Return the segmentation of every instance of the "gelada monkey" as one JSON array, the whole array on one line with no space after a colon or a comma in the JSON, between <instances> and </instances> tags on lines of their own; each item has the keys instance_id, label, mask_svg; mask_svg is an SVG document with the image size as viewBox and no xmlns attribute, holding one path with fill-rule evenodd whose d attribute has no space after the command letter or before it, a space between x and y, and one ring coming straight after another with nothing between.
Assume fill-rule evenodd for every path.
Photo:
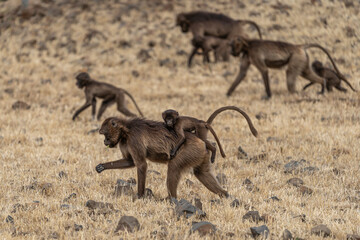
<instances>
[{"instance_id":1,"label":"gelada monkey","mask_svg":"<svg viewBox=\"0 0 360 240\"><path fill-rule=\"evenodd\" d=\"M218 114L224 111L229 110L233 110L238 112L242 114L245 118L253 135L257 137L258 133L248 115L243 111L237 107L233 106L226 106L216 110L213 114L211 114L207 121L200 120L192 117L184 116L179 116L178 112L174 110L167 110L162 113L162 117L165 122L166 126L171 129L174 129L176 133L179 138L174 148L171 150L170 155L171 158L175 156L179 148L184 144L185 140L185 131L190 132L195 131L196 136L205 142L207 149L211 151L211 162L214 163L215 159L216 152L216 148L207 140L207 136L208 130L212 133L219 147L222 158L226 157L219 140L215 132L211 126L211 124Z\"/></svg>"},{"instance_id":2,"label":"gelada monkey","mask_svg":"<svg viewBox=\"0 0 360 240\"><path fill-rule=\"evenodd\" d=\"M83 111L88 107L92 106L92 118L95 119L96 107L96 98L100 98L104 99L98 112L97 119L99 120L106 109L108 107L115 103L117 104L117 108L120 112L129 117L133 117L137 115L129 111L125 104L125 95L129 96L133 102L142 117L143 115L136 103L132 95L125 90L106 83L96 81L90 78L89 73L83 72L76 76L76 84L80 89L84 88L85 93L86 103L76 111L72 118L73 120Z\"/></svg>"},{"instance_id":3,"label":"gelada monkey","mask_svg":"<svg viewBox=\"0 0 360 240\"><path fill-rule=\"evenodd\" d=\"M255 22L246 20L235 20L223 14L209 12L203 11L192 11L194 12L182 13L178 13L176 20L176 25L181 27L182 32L186 33L190 31L193 35L195 41L199 40L201 41L204 36L212 36L222 38L226 38L231 40L235 37L244 35L243 28L243 24L249 24L255 27L258 32L260 39L262 38L259 26Z\"/></svg>"},{"instance_id":4,"label":"gelada monkey","mask_svg":"<svg viewBox=\"0 0 360 240\"><path fill-rule=\"evenodd\" d=\"M325 78L326 80L326 87L329 92L333 91L333 87L334 87L340 91L345 92L347 92L347 89L346 89L341 86L341 81L343 80L355 93L356 91L352 86L348 80L342 75L340 75L336 72L329 68L324 67L322 63L321 62L316 60L312 64L312 68L315 73L321 77ZM315 83L312 82L304 86L303 90L304 90ZM322 88L321 93L324 93L324 87L322 84Z\"/></svg>"},{"instance_id":5,"label":"gelada monkey","mask_svg":"<svg viewBox=\"0 0 360 240\"><path fill-rule=\"evenodd\" d=\"M327 50L318 44L310 44L296 45L284 42L263 40L250 40L240 37L234 40L233 40L231 44L233 56L239 56L242 52L240 70L238 75L227 92L227 96L230 96L235 89L245 77L249 67L252 63L259 70L263 78L267 97L270 98L271 96L268 73L268 68L280 68L287 65L286 73L287 87L289 92L293 93L296 91L295 88L296 77L299 75L312 82L326 85L326 80L314 73L310 67L308 53L305 51L310 48L319 48L328 56L338 74L341 74L332 58Z\"/></svg>"},{"instance_id":6,"label":"gelada monkey","mask_svg":"<svg viewBox=\"0 0 360 240\"><path fill-rule=\"evenodd\" d=\"M227 61L229 60L230 55L230 51L231 49L228 44L228 40L216 37L210 36L205 36L202 40L197 42L193 39L192 40L193 49L192 52L189 57L188 62L188 67L192 66L191 65L192 60L195 54L199 54L198 51L200 49L202 50L203 60L204 64L206 62L210 63L209 53L214 50L215 62L216 62L220 60Z\"/></svg>"},{"instance_id":7,"label":"gelada monkey","mask_svg":"<svg viewBox=\"0 0 360 240\"><path fill-rule=\"evenodd\" d=\"M177 155L171 160L168 159L170 150L175 146L176 137L174 133L168 130L164 124L160 122L137 118L128 119L114 118L108 118L102 124L99 133L105 136L104 144L112 148L118 145L123 156L120 160L100 164L96 166L96 171L99 173L105 170L112 169L124 169L136 167L138 179L138 196L143 198L145 191L145 186L147 170L147 165L146 158L154 162L163 163L168 165L167 178L167 186L169 197L177 198L177 188L182 173L189 168L193 168L195 176L212 192L219 195L228 197L229 195L219 184L215 177L211 172L211 165L209 159L209 155L206 149L203 141L191 133L185 133L186 142L179 150Z\"/></svg>"}]
</instances>

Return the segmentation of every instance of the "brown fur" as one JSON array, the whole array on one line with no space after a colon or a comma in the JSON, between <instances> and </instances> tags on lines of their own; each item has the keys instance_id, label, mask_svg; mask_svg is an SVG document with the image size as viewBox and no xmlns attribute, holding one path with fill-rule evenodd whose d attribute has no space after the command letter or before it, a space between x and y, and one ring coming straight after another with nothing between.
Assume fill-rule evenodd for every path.
<instances>
[{"instance_id":1,"label":"brown fur","mask_svg":"<svg viewBox=\"0 0 360 240\"><path fill-rule=\"evenodd\" d=\"M260 39L262 38L260 30L257 24L254 22L246 20L235 20L223 14L201 11L196 11L192 12L186 13L181 13L177 15L176 21L176 25L181 27L183 33L191 31L195 40L200 39L205 36L213 36L221 38L233 39L235 37L240 36L244 36L243 27L244 24L248 24L252 25L257 29Z\"/></svg>"},{"instance_id":2,"label":"brown fur","mask_svg":"<svg viewBox=\"0 0 360 240\"><path fill-rule=\"evenodd\" d=\"M181 175L185 169L193 168L195 176L211 191L222 196L228 196L228 193L222 189L216 179L211 172L211 165L209 161L209 155L206 150L202 141L194 135L190 133L185 133L186 143L180 148L178 153L172 160L168 160L168 156L170 151L175 145L176 136L173 132L169 131L163 123L154 121L136 118L131 119L107 118L103 123L98 133L105 135L104 144L112 148L118 144L123 156L122 160L100 164L95 167L98 173L108 169L122 169L136 167L138 178L138 196L143 198L145 191L145 187L147 168L146 158L157 163L168 163L167 185L169 197L177 198L177 188Z\"/></svg>"},{"instance_id":3,"label":"brown fur","mask_svg":"<svg viewBox=\"0 0 360 240\"><path fill-rule=\"evenodd\" d=\"M76 76L77 81L76 85L81 89L85 87L84 91L85 93L86 103L82 107L77 110L73 116L73 120L83 111L88 107L92 106L92 118L95 119L96 107L96 98L100 98L104 99L98 112L97 119L99 120L106 109L108 107L117 102L117 108L120 112L129 117L137 116L131 112L126 108L125 101L125 95L129 96L133 102L139 112L141 116L143 116L134 99L126 90L116 87L107 83L99 82L91 79L88 73L82 72Z\"/></svg>"},{"instance_id":4,"label":"brown fur","mask_svg":"<svg viewBox=\"0 0 360 240\"><path fill-rule=\"evenodd\" d=\"M235 20L223 14L201 11L193 11L195 12L182 13L178 14L176 20L176 25L181 27L182 33L191 32L193 36L193 45L200 46L204 43L204 37L209 36L231 40L235 39L235 38L240 36L247 37L243 29L244 24L249 24L255 27L259 35L260 39L262 39L261 32L259 26L255 22L246 20ZM193 57L196 52L195 48L194 48L188 59L188 66L190 66ZM207 60L206 57L205 55L203 60Z\"/></svg>"},{"instance_id":5,"label":"brown fur","mask_svg":"<svg viewBox=\"0 0 360 240\"><path fill-rule=\"evenodd\" d=\"M246 113L240 109L234 106L226 106L216 110L209 118L206 122L192 117L184 116L179 116L178 112L174 110L167 110L162 113L162 117L166 124L169 128L174 130L179 137L178 141L173 149L171 150L170 157L174 157L177 151L185 141L185 131L192 132L190 131L195 131L196 136L205 142L206 148L211 151L211 162L214 163L216 154L216 148L207 140L207 136L208 130L212 133L219 147L222 157L225 158L226 156L223 150L219 140L215 132L211 126L212 122L218 114L224 111L229 110L233 110L237 111L243 115L247 121L252 132L254 136L258 135L257 131L254 127L250 119Z\"/></svg>"},{"instance_id":6,"label":"brown fur","mask_svg":"<svg viewBox=\"0 0 360 240\"><path fill-rule=\"evenodd\" d=\"M342 79L355 93L356 91L349 82L343 75L340 75L332 69L324 67L322 63L318 61L314 61L312 64L312 68L313 70L317 75L326 79L326 87L329 92L333 91L333 87L334 87L340 91L345 92L347 92L347 89L343 88L341 85ZM315 83L312 82L304 86L303 90L304 90ZM321 93L325 92L324 91L324 87L322 84L322 88Z\"/></svg>"},{"instance_id":7,"label":"brown fur","mask_svg":"<svg viewBox=\"0 0 360 240\"><path fill-rule=\"evenodd\" d=\"M251 64L255 65L262 75L264 82L267 97L271 97L271 94L268 75L268 68L280 68L287 65L286 75L288 91L292 93L295 92L296 77L299 75L312 82L326 85L326 80L313 72L309 65L309 58L306 49L315 47L321 49L328 56L337 72L341 75L328 51L318 44L312 44L296 45L284 42L261 40L250 40L243 38L238 38L231 42L233 56L239 56L242 52L240 70L237 77L228 91L226 95L230 96L235 89L245 77L248 69Z\"/></svg>"},{"instance_id":8,"label":"brown fur","mask_svg":"<svg viewBox=\"0 0 360 240\"><path fill-rule=\"evenodd\" d=\"M192 66L191 65L192 59L197 52L198 54L198 50L201 49L202 50L203 60L205 62L210 62L209 55L210 51L214 51L215 61L216 62L220 60L227 61L229 60L231 47L228 44L228 40L216 37L210 36L204 36L202 40L200 41L195 41L195 39L192 40L193 49L188 61L188 67Z\"/></svg>"}]
</instances>

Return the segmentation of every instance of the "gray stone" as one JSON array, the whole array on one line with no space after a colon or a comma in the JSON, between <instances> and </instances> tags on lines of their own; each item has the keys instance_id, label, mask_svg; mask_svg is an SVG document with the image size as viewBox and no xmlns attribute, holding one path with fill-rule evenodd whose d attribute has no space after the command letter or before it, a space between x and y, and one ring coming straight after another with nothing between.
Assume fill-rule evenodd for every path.
<instances>
[{"instance_id":1,"label":"gray stone","mask_svg":"<svg viewBox=\"0 0 360 240\"><path fill-rule=\"evenodd\" d=\"M12 109L15 110L27 110L31 108L31 106L25 102L21 101L17 101L12 105Z\"/></svg>"},{"instance_id":2,"label":"gray stone","mask_svg":"<svg viewBox=\"0 0 360 240\"><path fill-rule=\"evenodd\" d=\"M290 231L286 229L285 229L282 235L282 239L285 240L290 240L294 239Z\"/></svg>"},{"instance_id":3,"label":"gray stone","mask_svg":"<svg viewBox=\"0 0 360 240\"><path fill-rule=\"evenodd\" d=\"M65 178L67 178L68 175L66 175L68 174L63 171L60 171L58 175L60 179Z\"/></svg>"},{"instance_id":4,"label":"gray stone","mask_svg":"<svg viewBox=\"0 0 360 240\"><path fill-rule=\"evenodd\" d=\"M143 63L150 59L151 57L148 51L144 49L142 49L138 52L137 57L139 61Z\"/></svg>"},{"instance_id":5,"label":"gray stone","mask_svg":"<svg viewBox=\"0 0 360 240\"><path fill-rule=\"evenodd\" d=\"M14 224L14 220L12 216L8 215L6 218L6 222L9 223Z\"/></svg>"},{"instance_id":6,"label":"gray stone","mask_svg":"<svg viewBox=\"0 0 360 240\"><path fill-rule=\"evenodd\" d=\"M132 195L133 193L132 184L124 180L120 179L118 179L116 183L115 189L114 192L114 196L118 197L124 195Z\"/></svg>"},{"instance_id":7,"label":"gray stone","mask_svg":"<svg viewBox=\"0 0 360 240\"><path fill-rule=\"evenodd\" d=\"M125 231L132 232L136 231L140 229L140 224L136 218L132 216L122 216L118 223L118 224L115 230L115 233L119 231Z\"/></svg>"},{"instance_id":8,"label":"gray stone","mask_svg":"<svg viewBox=\"0 0 360 240\"><path fill-rule=\"evenodd\" d=\"M195 207L196 207L201 210L202 210L202 203L200 199L199 198L195 198L194 201Z\"/></svg>"},{"instance_id":9,"label":"gray stone","mask_svg":"<svg viewBox=\"0 0 360 240\"><path fill-rule=\"evenodd\" d=\"M298 190L300 194L304 196L306 195L310 195L314 192L313 191L312 189L305 186L300 186Z\"/></svg>"},{"instance_id":10,"label":"gray stone","mask_svg":"<svg viewBox=\"0 0 360 240\"><path fill-rule=\"evenodd\" d=\"M255 238L255 239L260 236L262 236L263 239L267 239L268 236L270 232L267 226L265 225L261 225L263 226L256 227L252 227L250 228L253 238Z\"/></svg>"},{"instance_id":11,"label":"gray stone","mask_svg":"<svg viewBox=\"0 0 360 240\"><path fill-rule=\"evenodd\" d=\"M237 158L240 159L247 159L248 158L248 154L243 150L241 146L239 146L238 149L238 153Z\"/></svg>"},{"instance_id":12,"label":"gray stone","mask_svg":"<svg viewBox=\"0 0 360 240\"><path fill-rule=\"evenodd\" d=\"M175 211L178 217L184 216L187 218L188 218L196 214L201 218L206 216L206 213L204 212L200 209L196 207L186 200L185 199L181 199L180 201L175 202L176 206L175 207Z\"/></svg>"},{"instance_id":13,"label":"gray stone","mask_svg":"<svg viewBox=\"0 0 360 240\"><path fill-rule=\"evenodd\" d=\"M300 169L306 161L307 160L302 159L299 161L294 161L294 160L286 164L285 163L284 169L284 173L291 173L296 174L300 172Z\"/></svg>"},{"instance_id":14,"label":"gray stone","mask_svg":"<svg viewBox=\"0 0 360 240\"><path fill-rule=\"evenodd\" d=\"M311 234L320 236L325 237L327 237L331 235L331 231L326 225L320 224L322 225L315 226L315 227L311 229Z\"/></svg>"},{"instance_id":15,"label":"gray stone","mask_svg":"<svg viewBox=\"0 0 360 240\"><path fill-rule=\"evenodd\" d=\"M254 222L258 223L261 219L261 218L258 211L249 211L242 217L243 221L248 220L252 222Z\"/></svg>"},{"instance_id":16,"label":"gray stone","mask_svg":"<svg viewBox=\"0 0 360 240\"><path fill-rule=\"evenodd\" d=\"M231 207L236 208L240 206L240 201L237 199L233 200L233 201L230 205Z\"/></svg>"},{"instance_id":17,"label":"gray stone","mask_svg":"<svg viewBox=\"0 0 360 240\"><path fill-rule=\"evenodd\" d=\"M296 187L299 187L303 185L304 183L302 179L298 178L292 178L288 180L287 183Z\"/></svg>"},{"instance_id":18,"label":"gray stone","mask_svg":"<svg viewBox=\"0 0 360 240\"><path fill-rule=\"evenodd\" d=\"M205 221L201 222L193 222L191 230L191 233L198 232L199 232L200 236L211 235L215 233L216 232L216 228L212 223Z\"/></svg>"},{"instance_id":19,"label":"gray stone","mask_svg":"<svg viewBox=\"0 0 360 240\"><path fill-rule=\"evenodd\" d=\"M250 191L248 192L254 191L258 191L260 190L256 187L254 185L251 181L252 180L246 179L245 179L243 183L243 186L247 187L246 188L246 190Z\"/></svg>"},{"instance_id":20,"label":"gray stone","mask_svg":"<svg viewBox=\"0 0 360 240\"><path fill-rule=\"evenodd\" d=\"M77 231L82 231L83 230L83 226L82 225L74 224L74 230Z\"/></svg>"}]
</instances>

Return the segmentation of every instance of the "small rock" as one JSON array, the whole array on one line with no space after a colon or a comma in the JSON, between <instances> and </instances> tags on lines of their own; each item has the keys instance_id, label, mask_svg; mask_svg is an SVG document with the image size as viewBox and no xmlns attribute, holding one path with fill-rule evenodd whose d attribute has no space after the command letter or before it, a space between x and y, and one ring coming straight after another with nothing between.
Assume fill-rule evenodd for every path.
<instances>
[{"instance_id":1,"label":"small rock","mask_svg":"<svg viewBox=\"0 0 360 240\"><path fill-rule=\"evenodd\" d=\"M311 195L313 192L313 190L305 186L301 186L298 190L300 194L304 195L302 196L307 195Z\"/></svg>"},{"instance_id":2,"label":"small rock","mask_svg":"<svg viewBox=\"0 0 360 240\"><path fill-rule=\"evenodd\" d=\"M111 213L115 211L114 210L113 204L109 203L97 202L93 200L88 200L85 205L90 210L89 213L90 215L95 213L95 209L99 215L100 214L106 215Z\"/></svg>"},{"instance_id":3,"label":"small rock","mask_svg":"<svg viewBox=\"0 0 360 240\"><path fill-rule=\"evenodd\" d=\"M345 29L346 35L348 38L351 38L356 36L355 31L355 29L349 26L348 25Z\"/></svg>"},{"instance_id":4,"label":"small rock","mask_svg":"<svg viewBox=\"0 0 360 240\"><path fill-rule=\"evenodd\" d=\"M331 231L326 225L320 224L322 225L319 225L311 229L311 234L317 235L318 236L327 237L331 235Z\"/></svg>"},{"instance_id":5,"label":"small rock","mask_svg":"<svg viewBox=\"0 0 360 240\"><path fill-rule=\"evenodd\" d=\"M115 230L115 233L119 231L125 231L132 232L136 231L140 229L140 225L138 221L135 217L131 216L122 216L118 223L118 224Z\"/></svg>"},{"instance_id":6,"label":"small rock","mask_svg":"<svg viewBox=\"0 0 360 240\"><path fill-rule=\"evenodd\" d=\"M133 190L131 184L128 182L121 179L118 179L116 184L114 192L114 196L118 197L124 195L131 195L133 194Z\"/></svg>"},{"instance_id":7,"label":"small rock","mask_svg":"<svg viewBox=\"0 0 360 240\"><path fill-rule=\"evenodd\" d=\"M293 218L300 218L302 222L306 222L306 215L305 214L301 214L301 215L294 216Z\"/></svg>"},{"instance_id":8,"label":"small rock","mask_svg":"<svg viewBox=\"0 0 360 240\"><path fill-rule=\"evenodd\" d=\"M136 70L132 70L132 73L131 71L132 76L134 76L136 78L140 76L140 73Z\"/></svg>"},{"instance_id":9,"label":"small rock","mask_svg":"<svg viewBox=\"0 0 360 240\"><path fill-rule=\"evenodd\" d=\"M175 207L175 211L178 217L184 216L187 218L188 218L196 214L201 218L206 216L206 213L204 212L200 209L196 207L186 200L184 199L179 200L181 201L175 202L176 206Z\"/></svg>"},{"instance_id":10,"label":"small rock","mask_svg":"<svg viewBox=\"0 0 360 240\"><path fill-rule=\"evenodd\" d=\"M50 239L59 239L60 238L60 234L58 232L54 232L52 233L47 237Z\"/></svg>"},{"instance_id":11,"label":"small rock","mask_svg":"<svg viewBox=\"0 0 360 240\"><path fill-rule=\"evenodd\" d=\"M70 205L66 204L62 204L61 206L60 204L60 208L61 210L65 210L70 209Z\"/></svg>"},{"instance_id":12,"label":"small rock","mask_svg":"<svg viewBox=\"0 0 360 240\"><path fill-rule=\"evenodd\" d=\"M200 199L199 198L195 198L194 201L194 203L195 207L201 210L202 210L202 203Z\"/></svg>"},{"instance_id":13,"label":"small rock","mask_svg":"<svg viewBox=\"0 0 360 240\"><path fill-rule=\"evenodd\" d=\"M68 177L67 173L63 172L65 171L60 171L58 175L60 179L63 178L67 178Z\"/></svg>"},{"instance_id":14,"label":"small rock","mask_svg":"<svg viewBox=\"0 0 360 240\"><path fill-rule=\"evenodd\" d=\"M280 201L280 199L276 196L271 196L271 197L264 201L268 202L272 200L273 201Z\"/></svg>"},{"instance_id":15,"label":"small rock","mask_svg":"<svg viewBox=\"0 0 360 240\"><path fill-rule=\"evenodd\" d=\"M285 229L282 235L282 239L285 240L293 240L294 239L290 231L286 229Z\"/></svg>"},{"instance_id":16,"label":"small rock","mask_svg":"<svg viewBox=\"0 0 360 240\"><path fill-rule=\"evenodd\" d=\"M192 180L186 179L185 182L188 187L189 185L189 187L194 185L194 182L190 181Z\"/></svg>"},{"instance_id":17,"label":"small rock","mask_svg":"<svg viewBox=\"0 0 360 240\"><path fill-rule=\"evenodd\" d=\"M74 224L74 230L77 231L82 231L83 230L83 226L81 225Z\"/></svg>"},{"instance_id":18,"label":"small rock","mask_svg":"<svg viewBox=\"0 0 360 240\"><path fill-rule=\"evenodd\" d=\"M256 187L254 185L249 179L245 179L242 185L246 187L246 190L250 191L248 192L254 191L258 191L260 190Z\"/></svg>"},{"instance_id":19,"label":"small rock","mask_svg":"<svg viewBox=\"0 0 360 240\"><path fill-rule=\"evenodd\" d=\"M294 160L284 165L284 173L292 173L296 174L300 172L300 167L304 166L302 165L307 161L303 159L299 160L301 161L294 161Z\"/></svg>"},{"instance_id":20,"label":"small rock","mask_svg":"<svg viewBox=\"0 0 360 240\"><path fill-rule=\"evenodd\" d=\"M212 205L221 204L221 200L219 199L213 199L211 200L210 201L211 206Z\"/></svg>"},{"instance_id":21,"label":"small rock","mask_svg":"<svg viewBox=\"0 0 360 240\"><path fill-rule=\"evenodd\" d=\"M235 235L236 234L232 232L228 232L224 235L230 238L234 237Z\"/></svg>"},{"instance_id":22,"label":"small rock","mask_svg":"<svg viewBox=\"0 0 360 240\"><path fill-rule=\"evenodd\" d=\"M266 119L267 118L267 114L262 112L259 112L259 113L255 115L256 119L261 120L262 119Z\"/></svg>"},{"instance_id":23,"label":"small rock","mask_svg":"<svg viewBox=\"0 0 360 240\"><path fill-rule=\"evenodd\" d=\"M349 240L360 240L360 235L352 234L348 234L346 239Z\"/></svg>"},{"instance_id":24,"label":"small rock","mask_svg":"<svg viewBox=\"0 0 360 240\"><path fill-rule=\"evenodd\" d=\"M218 174L217 174L216 178L221 185L223 185L227 184L227 178L225 174L221 173L220 173Z\"/></svg>"},{"instance_id":25,"label":"small rock","mask_svg":"<svg viewBox=\"0 0 360 240\"><path fill-rule=\"evenodd\" d=\"M200 236L211 235L215 233L216 232L216 228L213 224L209 222L204 221L202 222L195 222L192 224L191 233L198 232L199 232Z\"/></svg>"},{"instance_id":26,"label":"small rock","mask_svg":"<svg viewBox=\"0 0 360 240\"><path fill-rule=\"evenodd\" d=\"M137 59L141 61L140 62L144 63L144 62L148 61L151 57L148 51L144 49L142 49L138 52L137 57Z\"/></svg>"},{"instance_id":27,"label":"small rock","mask_svg":"<svg viewBox=\"0 0 360 240\"><path fill-rule=\"evenodd\" d=\"M299 187L303 185L304 183L302 179L298 178L292 178L288 180L287 183L296 187Z\"/></svg>"},{"instance_id":28,"label":"small rock","mask_svg":"<svg viewBox=\"0 0 360 240\"><path fill-rule=\"evenodd\" d=\"M163 66L170 68L173 68L177 66L175 65L177 65L175 61L170 60L169 58L164 58L166 59L163 59L159 61L159 65L162 67Z\"/></svg>"},{"instance_id":29,"label":"small rock","mask_svg":"<svg viewBox=\"0 0 360 240\"><path fill-rule=\"evenodd\" d=\"M73 193L71 194L62 201L67 202L70 200L74 198L76 198L77 194L76 196L76 193Z\"/></svg>"},{"instance_id":30,"label":"small rock","mask_svg":"<svg viewBox=\"0 0 360 240\"><path fill-rule=\"evenodd\" d=\"M8 88L4 90L4 92L10 95L13 95L14 91L14 89L12 88Z\"/></svg>"},{"instance_id":31,"label":"small rock","mask_svg":"<svg viewBox=\"0 0 360 240\"><path fill-rule=\"evenodd\" d=\"M343 0L344 3L346 8L354 7L355 6L353 0Z\"/></svg>"},{"instance_id":32,"label":"small rock","mask_svg":"<svg viewBox=\"0 0 360 240\"><path fill-rule=\"evenodd\" d=\"M176 55L181 56L187 56L187 52L183 50L180 50L176 52Z\"/></svg>"},{"instance_id":33,"label":"small rock","mask_svg":"<svg viewBox=\"0 0 360 240\"><path fill-rule=\"evenodd\" d=\"M148 44L148 46L152 48L156 46L156 42L152 41L149 41Z\"/></svg>"},{"instance_id":34,"label":"small rock","mask_svg":"<svg viewBox=\"0 0 360 240\"><path fill-rule=\"evenodd\" d=\"M239 146L238 149L238 153L237 158L240 159L247 159L248 158L248 154L243 150L241 146Z\"/></svg>"},{"instance_id":35,"label":"small rock","mask_svg":"<svg viewBox=\"0 0 360 240\"><path fill-rule=\"evenodd\" d=\"M311 166L307 167L306 167L300 170L300 172L309 174L313 174L314 172L319 171L319 168Z\"/></svg>"},{"instance_id":36,"label":"small rock","mask_svg":"<svg viewBox=\"0 0 360 240\"><path fill-rule=\"evenodd\" d=\"M249 220L250 221L258 223L261 219L261 218L258 211L250 211L248 212L244 215L242 219L243 219L243 221Z\"/></svg>"},{"instance_id":37,"label":"small rock","mask_svg":"<svg viewBox=\"0 0 360 240\"><path fill-rule=\"evenodd\" d=\"M145 198L149 198L150 199L154 198L154 195L152 190L148 188L145 188L145 193L144 194Z\"/></svg>"},{"instance_id":38,"label":"small rock","mask_svg":"<svg viewBox=\"0 0 360 240\"><path fill-rule=\"evenodd\" d=\"M31 106L26 103L22 101L17 101L12 105L12 109L15 110L19 109L20 110L26 110L30 109Z\"/></svg>"},{"instance_id":39,"label":"small rock","mask_svg":"<svg viewBox=\"0 0 360 240\"><path fill-rule=\"evenodd\" d=\"M132 178L130 178L126 181L132 185L136 185L136 179Z\"/></svg>"},{"instance_id":40,"label":"small rock","mask_svg":"<svg viewBox=\"0 0 360 240\"><path fill-rule=\"evenodd\" d=\"M47 196L49 196L54 192L53 185L50 183L42 183L44 184L40 184L39 186L41 190L41 193Z\"/></svg>"},{"instance_id":41,"label":"small rock","mask_svg":"<svg viewBox=\"0 0 360 240\"><path fill-rule=\"evenodd\" d=\"M240 201L237 199L235 199L235 201L234 199L230 205L231 207L236 208L240 206Z\"/></svg>"},{"instance_id":42,"label":"small rock","mask_svg":"<svg viewBox=\"0 0 360 240\"><path fill-rule=\"evenodd\" d=\"M266 153L262 153L262 154L257 155L249 158L247 162L246 160L246 163L259 163L259 160L263 160L267 159L267 155Z\"/></svg>"},{"instance_id":43,"label":"small rock","mask_svg":"<svg viewBox=\"0 0 360 240\"><path fill-rule=\"evenodd\" d=\"M6 222L9 223L14 224L14 220L12 216L8 215L6 218Z\"/></svg>"},{"instance_id":44,"label":"small rock","mask_svg":"<svg viewBox=\"0 0 360 240\"><path fill-rule=\"evenodd\" d=\"M255 238L255 239L260 236L262 236L262 239L267 239L268 236L270 231L269 230L267 226L265 225L261 225L263 226L256 227L252 227L250 228L253 238Z\"/></svg>"},{"instance_id":45,"label":"small rock","mask_svg":"<svg viewBox=\"0 0 360 240\"><path fill-rule=\"evenodd\" d=\"M124 48L130 48L132 46L130 42L125 40L120 40L118 44L119 47Z\"/></svg>"}]
</instances>

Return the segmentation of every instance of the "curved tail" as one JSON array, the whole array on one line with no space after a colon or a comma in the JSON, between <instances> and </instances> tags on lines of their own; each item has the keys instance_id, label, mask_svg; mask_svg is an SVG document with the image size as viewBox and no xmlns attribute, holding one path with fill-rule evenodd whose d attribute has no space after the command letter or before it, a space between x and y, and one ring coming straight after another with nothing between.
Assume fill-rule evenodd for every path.
<instances>
[{"instance_id":1,"label":"curved tail","mask_svg":"<svg viewBox=\"0 0 360 240\"><path fill-rule=\"evenodd\" d=\"M341 77L339 78L341 79L355 92L357 92L357 90L355 90L348 80L342 75L337 77Z\"/></svg>"},{"instance_id":2,"label":"curved tail","mask_svg":"<svg viewBox=\"0 0 360 240\"><path fill-rule=\"evenodd\" d=\"M304 46L304 49L311 48L318 48L322 50L322 51L326 53L338 75L338 77L342 79L354 92L357 92L352 86L342 73L340 72L331 56L327 50L320 45L318 44L306 44L302 46Z\"/></svg>"},{"instance_id":3,"label":"curved tail","mask_svg":"<svg viewBox=\"0 0 360 240\"><path fill-rule=\"evenodd\" d=\"M138 111L142 117L144 117L142 113L134 99L130 93L123 89L121 90L124 91L125 94L130 97L130 98L133 102Z\"/></svg>"},{"instance_id":4,"label":"curved tail","mask_svg":"<svg viewBox=\"0 0 360 240\"><path fill-rule=\"evenodd\" d=\"M210 131L214 137L219 147L220 152L223 158L227 157L226 156L221 145L216 133L215 132L211 126L210 124L206 124L206 126Z\"/></svg>"},{"instance_id":5,"label":"curved tail","mask_svg":"<svg viewBox=\"0 0 360 240\"><path fill-rule=\"evenodd\" d=\"M258 136L258 132L257 131L253 125L252 121L251 120L247 114L244 111L237 107L233 106L226 106L218 109L212 114L210 116L206 122L209 124L211 124L217 115L222 112L228 110L233 110L238 112L242 114L246 120L253 135L256 137Z\"/></svg>"},{"instance_id":6,"label":"curved tail","mask_svg":"<svg viewBox=\"0 0 360 240\"><path fill-rule=\"evenodd\" d=\"M243 23L251 25L255 27L259 35L259 38L262 39L262 35L259 27L255 22L248 20L240 20L241 23Z\"/></svg>"},{"instance_id":7,"label":"curved tail","mask_svg":"<svg viewBox=\"0 0 360 240\"><path fill-rule=\"evenodd\" d=\"M321 50L326 53L326 54L330 60L334 68L339 75L339 76L344 77L339 70L336 65L333 59L329 53L325 48L318 44L305 44L303 45L304 49L313 48L317 48Z\"/></svg>"}]
</instances>

